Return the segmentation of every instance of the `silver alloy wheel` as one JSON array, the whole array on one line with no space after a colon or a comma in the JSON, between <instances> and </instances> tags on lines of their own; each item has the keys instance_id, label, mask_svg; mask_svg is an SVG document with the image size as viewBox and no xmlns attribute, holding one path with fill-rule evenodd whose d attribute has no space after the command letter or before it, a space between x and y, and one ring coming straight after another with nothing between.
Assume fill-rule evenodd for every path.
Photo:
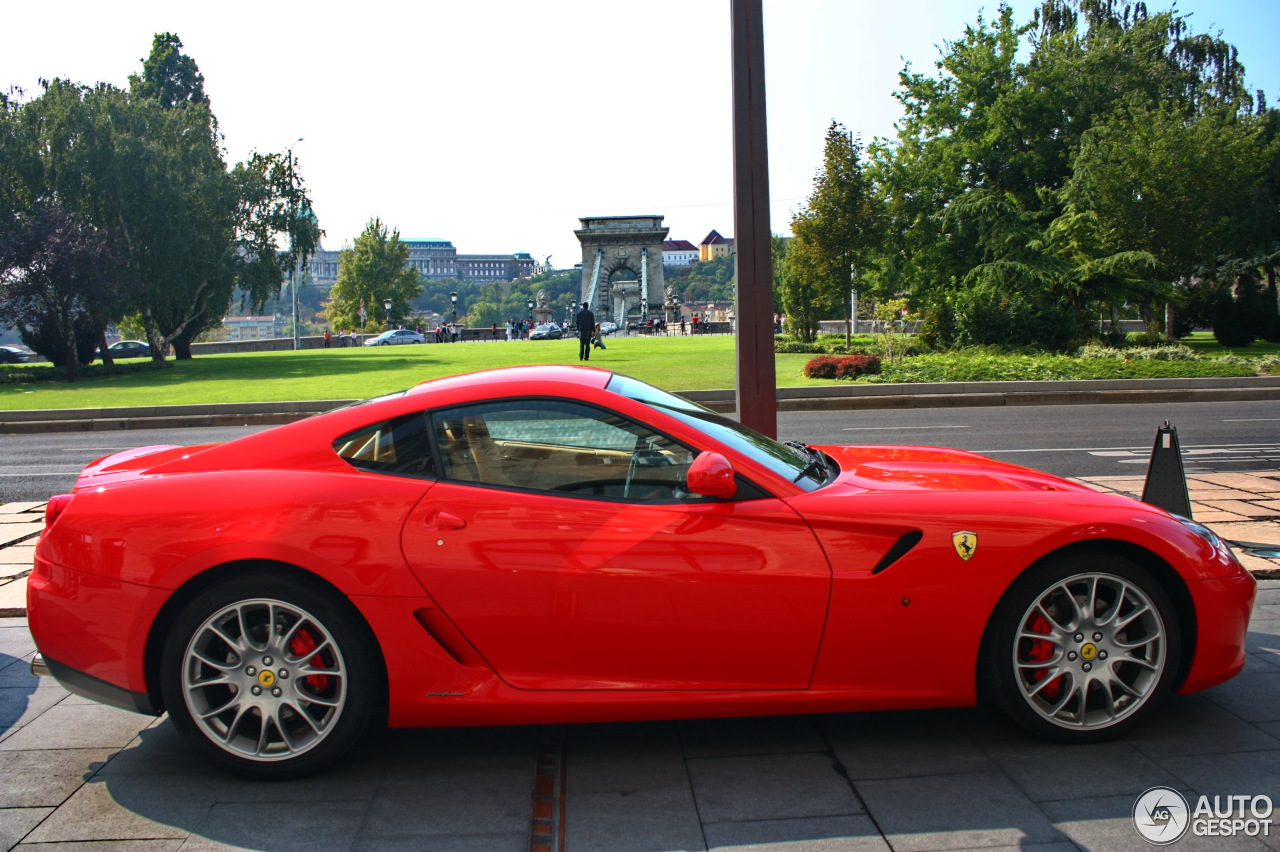
<instances>
[{"instance_id":1,"label":"silver alloy wheel","mask_svg":"<svg viewBox=\"0 0 1280 852\"><path fill-rule=\"evenodd\" d=\"M1013 645L1013 666L1017 687L1029 707L1049 723L1066 729L1085 730L1108 728L1137 711L1155 691L1165 669L1168 649L1165 624L1156 605L1142 589L1131 581L1109 573L1081 573L1054 583L1032 602L1020 619Z\"/></svg>"},{"instance_id":2,"label":"silver alloy wheel","mask_svg":"<svg viewBox=\"0 0 1280 852\"><path fill-rule=\"evenodd\" d=\"M278 761L294 758L320 744L334 727L347 702L347 672L341 651L330 632L312 615L298 606L274 599L242 600L221 608L201 624L188 643L182 660L181 689L190 717L212 744L233 755L255 761Z\"/></svg>"}]
</instances>

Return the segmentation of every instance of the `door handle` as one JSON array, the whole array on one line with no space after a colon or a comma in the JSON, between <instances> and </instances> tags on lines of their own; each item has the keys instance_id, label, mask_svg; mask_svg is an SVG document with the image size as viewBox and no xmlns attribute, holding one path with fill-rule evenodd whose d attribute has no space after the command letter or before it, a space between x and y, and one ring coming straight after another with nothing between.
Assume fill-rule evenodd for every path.
<instances>
[{"instance_id":1,"label":"door handle","mask_svg":"<svg viewBox=\"0 0 1280 852\"><path fill-rule=\"evenodd\" d=\"M438 511L429 516L424 523L427 530L437 531L456 530L464 528L466 524L464 520L448 512Z\"/></svg>"}]
</instances>

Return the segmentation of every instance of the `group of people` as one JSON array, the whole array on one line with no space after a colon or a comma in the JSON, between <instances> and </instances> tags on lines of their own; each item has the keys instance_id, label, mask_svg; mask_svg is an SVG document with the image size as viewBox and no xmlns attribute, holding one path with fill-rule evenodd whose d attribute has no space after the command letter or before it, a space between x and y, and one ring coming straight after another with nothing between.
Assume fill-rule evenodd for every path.
<instances>
[{"instance_id":1,"label":"group of people","mask_svg":"<svg viewBox=\"0 0 1280 852\"><path fill-rule=\"evenodd\" d=\"M342 329L337 333L338 347L355 346L359 345L359 334L355 331L349 331ZM329 329L325 329L323 336L323 344L324 348L329 348L334 337Z\"/></svg>"}]
</instances>

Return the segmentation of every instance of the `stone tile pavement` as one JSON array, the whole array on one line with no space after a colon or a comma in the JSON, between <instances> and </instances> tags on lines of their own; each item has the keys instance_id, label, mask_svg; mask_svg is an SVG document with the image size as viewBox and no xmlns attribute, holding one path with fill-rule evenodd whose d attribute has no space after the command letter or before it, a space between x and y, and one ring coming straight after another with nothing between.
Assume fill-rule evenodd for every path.
<instances>
[{"instance_id":1,"label":"stone tile pavement","mask_svg":"<svg viewBox=\"0 0 1280 852\"><path fill-rule=\"evenodd\" d=\"M1135 799L1151 786L1170 786L1188 796L1266 795L1280 803L1280 581L1263 579L1248 638L1249 661L1242 676L1202 694L1174 698L1127 738L1094 746L1062 747L1030 738L998 717L979 709L847 714L661 723L392 731L374 739L334 770L313 779L269 784L249 783L214 771L192 755L169 723L90 703L28 673L33 646L24 617L0 617L0 849L51 850L607 850L960 850L964 849L1121 850L1145 848L1131 821ZM1280 473L1193 475L1190 484L1195 516L1231 539L1280 543ZM0 613L19 613L12 590L23 586L42 512L40 504L0 505ZM1260 837L1185 837L1170 848L1179 850L1280 849L1279 833ZM1133 493L1142 480L1103 476L1085 480L1096 488ZM1276 567L1269 559L1255 559L1255 573ZM929 677L928 660L920 660L921 678Z\"/></svg>"},{"instance_id":2,"label":"stone tile pavement","mask_svg":"<svg viewBox=\"0 0 1280 852\"><path fill-rule=\"evenodd\" d=\"M1267 544L1280 548L1280 472L1256 472L1252 473L1200 473L1187 475L1188 490L1194 519L1208 526L1228 541ZM1102 476L1076 479L1098 490L1123 493L1135 498L1140 498L1145 481L1143 477L1123 476ZM1280 578L1280 561L1253 556L1239 548L1234 548L1243 565L1257 577Z\"/></svg>"}]
</instances>

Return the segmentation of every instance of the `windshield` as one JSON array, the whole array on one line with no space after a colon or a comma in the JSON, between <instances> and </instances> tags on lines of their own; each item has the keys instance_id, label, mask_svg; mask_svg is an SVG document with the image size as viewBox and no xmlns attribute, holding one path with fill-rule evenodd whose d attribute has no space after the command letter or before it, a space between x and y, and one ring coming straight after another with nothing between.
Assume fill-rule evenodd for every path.
<instances>
[{"instance_id":1,"label":"windshield","mask_svg":"<svg viewBox=\"0 0 1280 852\"><path fill-rule=\"evenodd\" d=\"M605 388L656 408L739 452L806 490L815 490L828 479L826 464L812 465L810 453L801 446L789 446L778 442L693 402L630 377L615 373Z\"/></svg>"}]
</instances>

